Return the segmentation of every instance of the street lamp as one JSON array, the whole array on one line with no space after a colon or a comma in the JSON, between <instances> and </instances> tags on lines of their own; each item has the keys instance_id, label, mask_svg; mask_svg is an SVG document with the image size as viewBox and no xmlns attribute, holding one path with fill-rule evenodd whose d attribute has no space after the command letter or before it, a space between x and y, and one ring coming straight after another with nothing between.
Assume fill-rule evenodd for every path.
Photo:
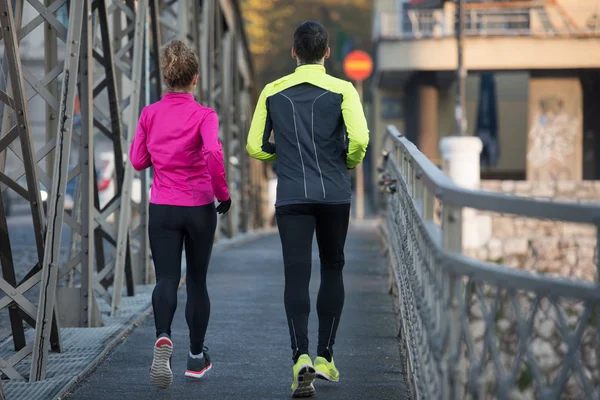
<instances>
[{"instance_id":1,"label":"street lamp","mask_svg":"<svg viewBox=\"0 0 600 400\"><path fill-rule=\"evenodd\" d=\"M455 111L456 125L456 135L465 136L467 128L466 111L466 83L467 71L464 65L464 36L465 14L465 0L456 0L458 3L457 11L458 19L458 26L456 30L458 63L457 70L457 80L456 103Z\"/></svg>"}]
</instances>

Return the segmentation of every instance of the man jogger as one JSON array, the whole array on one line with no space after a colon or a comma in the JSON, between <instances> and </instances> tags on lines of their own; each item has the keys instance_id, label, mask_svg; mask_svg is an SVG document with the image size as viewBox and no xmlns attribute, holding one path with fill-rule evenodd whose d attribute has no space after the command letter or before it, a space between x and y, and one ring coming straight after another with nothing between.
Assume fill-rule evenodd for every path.
<instances>
[{"instance_id":1,"label":"man jogger","mask_svg":"<svg viewBox=\"0 0 600 400\"><path fill-rule=\"evenodd\" d=\"M350 170L363 160L369 140L369 132L359 96L352 84L328 75L323 62L330 54L328 33L321 24L309 20L295 30L292 54L298 65L295 72L269 84L262 90L252 121L247 143L247 152L254 158L265 161L277 161L277 184L276 216L282 247L285 272L285 288L284 299L294 360L292 391L293 397L312 396L315 392L313 382L316 376L336 383L340 377L333 360L333 346L344 303L344 289L342 272L344 265L344 247L349 223L351 196ZM308 322L310 310L309 285L311 273L312 240L316 231L321 264L321 281L317 301L319 328L317 355L313 364L309 355ZM274 142L269 141L274 132Z\"/></svg>"}]
</instances>

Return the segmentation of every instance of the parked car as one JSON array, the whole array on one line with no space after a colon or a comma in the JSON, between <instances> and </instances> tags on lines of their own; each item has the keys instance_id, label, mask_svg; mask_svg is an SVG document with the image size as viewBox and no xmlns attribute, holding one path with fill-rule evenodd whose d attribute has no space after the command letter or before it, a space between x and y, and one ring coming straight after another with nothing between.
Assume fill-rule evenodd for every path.
<instances>
[{"instance_id":1,"label":"parked car","mask_svg":"<svg viewBox=\"0 0 600 400\"><path fill-rule=\"evenodd\" d=\"M14 203L19 200L25 201L9 189L7 189L2 193L5 206L5 211L7 216L11 216ZM72 180L67 183L66 192L64 203L64 208L66 211L71 212L74 206L75 188L76 190L75 180ZM48 209L47 205L48 201L48 190L44 185L40 183L40 197L44 211L46 214ZM17 180L17 183L25 189L27 186L25 174Z\"/></svg>"},{"instance_id":2,"label":"parked car","mask_svg":"<svg viewBox=\"0 0 600 400\"><path fill-rule=\"evenodd\" d=\"M104 207L115 196L115 173L114 156L113 152L103 152L97 156L100 163L99 168L96 168L96 179L98 186L100 207ZM76 180L74 179L67 183L64 204L65 211L69 212L73 211L76 194ZM9 189L2 192L2 197L5 208L6 216L12 215L13 210L13 206L18 196ZM141 179L135 178L132 183L131 197L134 202L139 203L141 200ZM40 196L45 214L48 211L49 191L44 185L40 183ZM24 175L16 182L24 188L28 186Z\"/></svg>"},{"instance_id":3,"label":"parked car","mask_svg":"<svg viewBox=\"0 0 600 400\"><path fill-rule=\"evenodd\" d=\"M75 192L76 188L75 180L72 180L67 183L65 196L64 203L64 210L70 213L73 209L74 205ZM40 184L40 195L45 213L47 214L48 206L48 192L44 185Z\"/></svg>"},{"instance_id":4,"label":"parked car","mask_svg":"<svg viewBox=\"0 0 600 400\"><path fill-rule=\"evenodd\" d=\"M104 207L115 195L115 171L114 152L102 152L97 157L101 164L98 173L98 186L100 201L100 207ZM141 180L138 178L134 178L132 183L131 192L131 198L135 203L140 203L141 199ZM125 154L124 161L127 162L127 157Z\"/></svg>"}]
</instances>

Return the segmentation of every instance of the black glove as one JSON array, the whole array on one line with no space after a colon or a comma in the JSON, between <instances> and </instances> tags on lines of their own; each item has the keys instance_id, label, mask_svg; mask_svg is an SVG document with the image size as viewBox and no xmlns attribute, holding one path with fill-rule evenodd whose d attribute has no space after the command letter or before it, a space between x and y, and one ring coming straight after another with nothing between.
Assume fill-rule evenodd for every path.
<instances>
[{"instance_id":1,"label":"black glove","mask_svg":"<svg viewBox=\"0 0 600 400\"><path fill-rule=\"evenodd\" d=\"M216 208L217 213L220 214L226 214L230 208L231 204L231 198L228 199L224 201L220 201L219 205Z\"/></svg>"}]
</instances>

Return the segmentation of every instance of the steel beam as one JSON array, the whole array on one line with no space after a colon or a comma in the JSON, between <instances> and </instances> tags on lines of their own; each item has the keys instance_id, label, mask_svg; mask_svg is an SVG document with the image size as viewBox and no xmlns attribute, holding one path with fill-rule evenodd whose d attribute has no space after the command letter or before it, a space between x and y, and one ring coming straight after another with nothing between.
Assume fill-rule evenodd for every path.
<instances>
[{"instance_id":1,"label":"steel beam","mask_svg":"<svg viewBox=\"0 0 600 400\"><path fill-rule=\"evenodd\" d=\"M44 22L44 61L46 74L50 73L57 65L58 59L57 36L56 31L49 22ZM56 137L58 118L58 110L54 109L51 105L46 104L46 143L52 140ZM46 157L46 170L52 180L52 172L54 167L53 156L53 150ZM49 92L54 98L58 98L58 82L54 80L48 84L47 88ZM44 4L47 8L55 1L53 0L45 0Z\"/></svg>"},{"instance_id":2,"label":"steel beam","mask_svg":"<svg viewBox=\"0 0 600 400\"><path fill-rule=\"evenodd\" d=\"M117 74L118 69L116 65L113 45L118 42L113 40L109 23L108 5L106 0L93 0L92 9L96 12L99 37L94 44L94 58L98 65L93 93L94 101L93 116L95 129L111 141L112 148L110 152L114 164L113 185L115 193L105 204L100 204L98 185L94 186L95 206L93 210L88 210L89 218L94 220L95 229L95 249L97 270L94 281L94 290L107 304L112 305L111 289L113 282L115 267L114 252L116 252L117 236L117 227L113 225L119 219L123 180L124 154L123 141L122 106L118 89ZM105 258L108 248L105 249L104 243L108 243L113 251L113 257ZM127 248L125 261L128 262L129 252Z\"/></svg>"},{"instance_id":3,"label":"steel beam","mask_svg":"<svg viewBox=\"0 0 600 400\"><path fill-rule=\"evenodd\" d=\"M58 130L56 135L57 149L52 177L53 177L49 200L47 232L45 240L45 250L42 268L41 286L36 325L36 334L33 350L33 356L30 375L30 381L45 380L47 359L49 350L52 314L56 304L56 294L60 256L60 249L64 216L64 205L67 181L69 176L69 162L71 154L73 115L77 85L77 76L79 64L84 5L84 1L72 1L70 7L70 17L74 20L69 25L66 44L66 59L64 65L63 80L58 118Z\"/></svg>"},{"instance_id":4,"label":"steel beam","mask_svg":"<svg viewBox=\"0 0 600 400\"><path fill-rule=\"evenodd\" d=\"M81 273L80 280L81 284L79 304L84 307L79 307L79 326L87 327L100 326L102 322L93 292L95 255L94 250L95 236L94 215L89 210L95 211L94 202L95 176L94 157L93 85L93 74L94 70L92 36L93 32L92 25L91 0L85 0L85 6L82 24L82 31L80 65L80 87L81 121L81 135L79 157L79 161L82 166L80 190L81 218Z\"/></svg>"},{"instance_id":5,"label":"steel beam","mask_svg":"<svg viewBox=\"0 0 600 400\"><path fill-rule=\"evenodd\" d=\"M233 189L232 184L234 181L233 170L231 161L233 154L232 155L233 138L232 136L234 112L233 101L233 90L234 78L232 54L234 37L231 30L224 35L221 55L222 59L221 77L222 87L220 103L221 106L218 115L220 115L220 125L221 131L220 136L223 143L224 164L229 188ZM235 232L235 215L237 212L236 207L232 207L224 219L226 236L231 237ZM231 192L232 199L235 198Z\"/></svg>"},{"instance_id":6,"label":"steel beam","mask_svg":"<svg viewBox=\"0 0 600 400\"><path fill-rule=\"evenodd\" d=\"M115 263L115 276L111 309L111 316L119 313L127 252L129 251L130 237L129 233L132 203L131 192L134 174L134 170L131 163L127 162L124 167L123 189L121 193L121 211L119 217L117 240L117 253ZM125 148L129 149L135 135L139 114L139 102L141 94L141 84L144 38L144 30L147 7L147 0L139 0L135 11L134 24L134 36L131 65L129 77L131 81L131 92L129 96L129 120ZM141 235L145 235L147 229L141 229ZM147 208L147 204L142 201L141 207ZM147 194L141 197L147 201Z\"/></svg>"}]
</instances>

